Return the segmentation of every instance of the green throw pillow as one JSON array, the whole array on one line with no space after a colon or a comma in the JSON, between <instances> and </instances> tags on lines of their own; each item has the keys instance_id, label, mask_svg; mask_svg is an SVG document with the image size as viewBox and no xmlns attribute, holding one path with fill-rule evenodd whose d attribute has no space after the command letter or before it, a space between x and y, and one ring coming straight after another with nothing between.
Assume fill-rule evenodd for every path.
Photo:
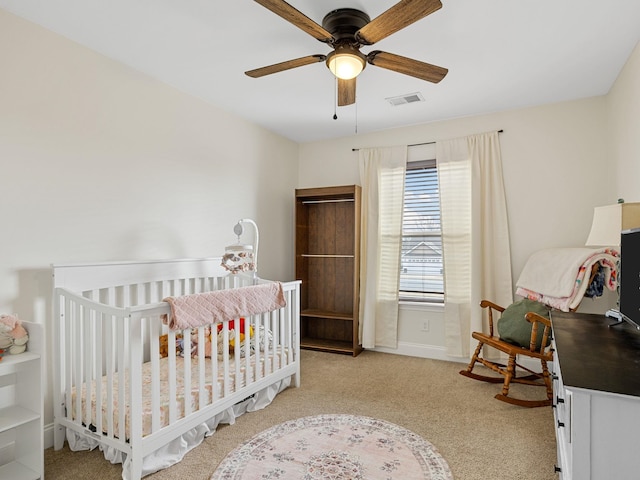
<instances>
[{"instance_id":1,"label":"green throw pillow","mask_svg":"<svg viewBox=\"0 0 640 480\"><path fill-rule=\"evenodd\" d=\"M498 332L501 340L517 345L528 348L530 343L532 324L526 320L525 315L529 312L533 312L549 319L549 308L543 304L529 299L523 299L512 304L504 310L497 324ZM538 327L536 347L538 350L541 346L544 326L539 323ZM551 342L548 338L547 345Z\"/></svg>"}]
</instances>

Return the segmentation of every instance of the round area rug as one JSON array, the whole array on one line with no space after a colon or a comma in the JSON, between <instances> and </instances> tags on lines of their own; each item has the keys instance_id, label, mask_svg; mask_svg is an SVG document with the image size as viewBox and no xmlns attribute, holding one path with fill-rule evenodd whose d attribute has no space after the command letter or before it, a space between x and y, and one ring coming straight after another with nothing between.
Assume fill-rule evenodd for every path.
<instances>
[{"instance_id":1,"label":"round area rug","mask_svg":"<svg viewBox=\"0 0 640 480\"><path fill-rule=\"evenodd\" d=\"M319 415L292 420L263 431L228 454L212 476L212 480L254 480L258 479L299 480L409 480L451 480L453 476L447 463L432 444L409 430L388 422L368 417L345 415Z\"/></svg>"}]
</instances>

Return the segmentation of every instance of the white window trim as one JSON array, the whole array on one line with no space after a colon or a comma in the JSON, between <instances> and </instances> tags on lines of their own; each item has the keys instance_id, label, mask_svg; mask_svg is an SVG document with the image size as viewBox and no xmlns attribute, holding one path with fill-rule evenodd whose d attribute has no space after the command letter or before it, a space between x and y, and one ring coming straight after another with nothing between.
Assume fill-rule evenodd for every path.
<instances>
[{"instance_id":1,"label":"white window trim","mask_svg":"<svg viewBox=\"0 0 640 480\"><path fill-rule=\"evenodd\" d=\"M401 311L417 311L426 312L430 311L435 312L442 312L444 309L444 302L426 302L428 301L420 302L415 301L399 300L399 307Z\"/></svg>"}]
</instances>

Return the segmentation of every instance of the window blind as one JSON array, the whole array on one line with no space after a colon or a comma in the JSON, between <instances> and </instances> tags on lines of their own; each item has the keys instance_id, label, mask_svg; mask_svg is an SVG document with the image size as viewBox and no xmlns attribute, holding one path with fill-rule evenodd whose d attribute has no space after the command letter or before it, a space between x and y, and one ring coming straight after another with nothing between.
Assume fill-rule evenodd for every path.
<instances>
[{"instance_id":1,"label":"window blind","mask_svg":"<svg viewBox=\"0 0 640 480\"><path fill-rule=\"evenodd\" d=\"M443 285L443 273L440 206L437 169L435 160L409 162L405 175L404 204L403 217L400 286L400 299L423 301L442 301Z\"/></svg>"}]
</instances>

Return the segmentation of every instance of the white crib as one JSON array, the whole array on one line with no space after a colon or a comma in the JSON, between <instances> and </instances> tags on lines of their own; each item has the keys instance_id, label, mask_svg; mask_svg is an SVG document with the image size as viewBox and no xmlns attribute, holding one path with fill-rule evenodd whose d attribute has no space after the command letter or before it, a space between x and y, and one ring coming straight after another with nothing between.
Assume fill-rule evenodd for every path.
<instances>
[{"instance_id":1,"label":"white crib","mask_svg":"<svg viewBox=\"0 0 640 480\"><path fill-rule=\"evenodd\" d=\"M123 462L123 479L136 479L177 462L206 436L212 434L219 423L232 423L237 415L267 406L275 395L291 384L300 386L299 346L299 281L282 283L286 307L245 317L245 333L243 341L234 341L229 322L240 323L239 319L182 331L170 331L161 318L171 312L164 298L253 285L257 281L241 275L230 275L220 267L220 258L53 266L55 323L54 448L61 449L66 439L73 450L99 447L111 462ZM177 351L181 341L184 353L197 346L197 353L180 355ZM166 341L166 356L161 358L160 336ZM210 352L203 348L211 331Z\"/></svg>"}]
</instances>

